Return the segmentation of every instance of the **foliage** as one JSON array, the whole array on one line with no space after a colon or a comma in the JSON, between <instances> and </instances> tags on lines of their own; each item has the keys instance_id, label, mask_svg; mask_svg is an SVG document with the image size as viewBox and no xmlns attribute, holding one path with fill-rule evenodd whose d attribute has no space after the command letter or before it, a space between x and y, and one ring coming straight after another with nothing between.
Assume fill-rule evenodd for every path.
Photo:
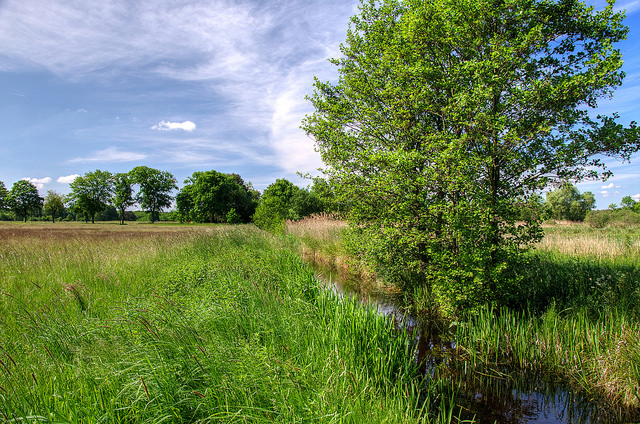
<instances>
[{"instance_id":1,"label":"foliage","mask_svg":"<svg viewBox=\"0 0 640 424\"><path fill-rule=\"evenodd\" d=\"M634 210L637 202L630 196L626 195L628 196L623 197L621 201L621 207L625 209Z\"/></svg>"},{"instance_id":2,"label":"foliage","mask_svg":"<svg viewBox=\"0 0 640 424\"><path fill-rule=\"evenodd\" d=\"M95 219L97 221L116 221L121 220L121 216L117 209L114 205L107 205L107 207L101 211L96 214Z\"/></svg>"},{"instance_id":3,"label":"foliage","mask_svg":"<svg viewBox=\"0 0 640 424\"><path fill-rule=\"evenodd\" d=\"M64 196L54 191L49 190L46 195L44 199L44 210L45 214L51 215L52 220L55 224L55 217L61 215L64 211L65 206L64 205L65 201Z\"/></svg>"},{"instance_id":4,"label":"foliage","mask_svg":"<svg viewBox=\"0 0 640 424\"><path fill-rule=\"evenodd\" d=\"M394 280L410 288L416 284L427 287L446 310L497 299L518 281L513 265L525 248L541 236L538 222L518 223L518 205L553 181L577 180L611 175L600 158L613 155L628 159L638 148L638 131L634 122L626 129L611 117L602 116L594 120L589 110L622 83L621 54L612 45L625 38L627 31L611 4L599 13L576 0L558 1L509 0L497 3L489 0L383 1L361 1L360 14L352 18L340 59L333 59L340 76L337 84L316 80L311 101L316 111L303 120L303 129L314 138L325 165L324 171L341 200L352 205L347 217L356 236L351 246Z\"/></svg>"},{"instance_id":5,"label":"foliage","mask_svg":"<svg viewBox=\"0 0 640 424\"><path fill-rule=\"evenodd\" d=\"M241 222L241 218L240 217L234 208L231 208L227 214L226 217L226 222L230 224L237 224Z\"/></svg>"},{"instance_id":6,"label":"foliage","mask_svg":"<svg viewBox=\"0 0 640 424\"><path fill-rule=\"evenodd\" d=\"M593 209L595 205L595 196L590 192L585 192L581 194L575 186L571 185L565 185L558 189L547 192L545 204L549 212L551 218L560 220L583 221L589 211Z\"/></svg>"},{"instance_id":7,"label":"foliage","mask_svg":"<svg viewBox=\"0 0 640 424\"><path fill-rule=\"evenodd\" d=\"M23 219L25 223L28 217L41 209L42 205L44 199L40 197L36 186L27 180L21 180L14 183L8 195L8 204L17 217Z\"/></svg>"},{"instance_id":8,"label":"foliage","mask_svg":"<svg viewBox=\"0 0 640 424\"><path fill-rule=\"evenodd\" d=\"M584 221L593 228L602 228L606 227L610 220L611 216L611 211L605 210L598 210L596 211L590 211L587 213Z\"/></svg>"},{"instance_id":9,"label":"foliage","mask_svg":"<svg viewBox=\"0 0 640 424\"><path fill-rule=\"evenodd\" d=\"M90 218L92 223L95 223L95 215L106 208L111 201L113 194L113 177L111 173L107 171L96 170L92 172L87 172L84 176L80 176L70 183L71 192L70 199L73 203L73 209L78 213L84 214L86 218Z\"/></svg>"},{"instance_id":10,"label":"foliage","mask_svg":"<svg viewBox=\"0 0 640 424\"><path fill-rule=\"evenodd\" d=\"M0 211L9 207L8 199L9 193L9 192L6 188L4 182L0 181Z\"/></svg>"},{"instance_id":11,"label":"foliage","mask_svg":"<svg viewBox=\"0 0 640 424\"><path fill-rule=\"evenodd\" d=\"M133 183L130 175L126 173L118 173L114 175L114 191L113 204L119 212L121 225L124 225L125 217L125 213L127 208L134 205L135 201L132 187Z\"/></svg>"},{"instance_id":12,"label":"foliage","mask_svg":"<svg viewBox=\"0 0 640 424\"><path fill-rule=\"evenodd\" d=\"M146 210L150 213L150 220L153 224L157 219L158 213L171 205L173 198L170 193L177 188L177 183L172 174L167 171L162 171L144 166L139 166L130 171L130 175L133 183L139 185L140 189L136 196L136 201Z\"/></svg>"},{"instance_id":13,"label":"foliage","mask_svg":"<svg viewBox=\"0 0 640 424\"><path fill-rule=\"evenodd\" d=\"M298 187L286 179L278 179L276 182L267 187L262 196L253 218L255 224L261 228L273 231L278 231L282 230L282 226L286 220L296 220L301 218L321 211L321 204L317 197L310 193L306 190Z\"/></svg>"},{"instance_id":14,"label":"foliage","mask_svg":"<svg viewBox=\"0 0 640 424\"><path fill-rule=\"evenodd\" d=\"M194 172L192 176L184 181L185 185L176 197L177 208L182 217L182 220L200 222L227 222L227 216L232 208L240 220L248 223L255 210L254 194L250 184L246 184L238 174L224 174L213 170L204 172Z\"/></svg>"}]
</instances>

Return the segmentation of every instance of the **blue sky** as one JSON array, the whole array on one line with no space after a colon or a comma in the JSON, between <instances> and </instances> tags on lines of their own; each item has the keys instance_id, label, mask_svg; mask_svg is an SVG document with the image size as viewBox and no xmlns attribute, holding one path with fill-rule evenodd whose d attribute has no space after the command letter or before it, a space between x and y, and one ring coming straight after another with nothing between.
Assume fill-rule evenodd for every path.
<instances>
[{"instance_id":1,"label":"blue sky","mask_svg":"<svg viewBox=\"0 0 640 424\"><path fill-rule=\"evenodd\" d=\"M324 80L334 80L338 72L326 59L339 56L339 44L344 41L349 17L356 12L356 0L114 0L104 1L68 0L0 0L0 179L9 188L16 181L26 177L38 185L42 195L49 189L67 194L72 176L99 169L123 173L140 164L172 172L180 184L195 171L214 169L223 172L235 172L261 190L282 176L303 186L308 183L296 177L296 172L313 173L322 165L310 139L299 128L302 117L313 110L303 96L311 92L314 75ZM620 112L621 122L640 121L640 0L617 5L627 10L628 40L620 46L624 55L627 80L612 100L601 101L601 113ZM609 162L616 175L607 182L582 183L578 188L594 192L599 209L620 201L623 195L636 195L640 201L640 154L629 163Z\"/></svg>"}]
</instances>

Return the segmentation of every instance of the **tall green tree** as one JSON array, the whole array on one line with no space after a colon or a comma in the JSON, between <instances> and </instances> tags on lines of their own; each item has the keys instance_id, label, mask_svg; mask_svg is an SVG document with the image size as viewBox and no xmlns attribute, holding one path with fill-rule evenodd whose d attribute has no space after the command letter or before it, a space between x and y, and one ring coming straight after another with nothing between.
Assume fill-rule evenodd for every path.
<instances>
[{"instance_id":1,"label":"tall green tree","mask_svg":"<svg viewBox=\"0 0 640 424\"><path fill-rule=\"evenodd\" d=\"M150 213L152 224L156 221L159 213L165 208L170 207L174 198L170 193L178 188L176 180L172 174L167 171L162 171L144 166L139 166L130 171L131 178L134 183L139 185L140 188L136 197L136 202L140 204L142 208Z\"/></svg>"},{"instance_id":2,"label":"tall green tree","mask_svg":"<svg viewBox=\"0 0 640 424\"><path fill-rule=\"evenodd\" d=\"M125 212L127 208L134 205L135 201L133 189L133 182L131 176L127 173L118 173L113 176L114 184L114 190L113 203L119 213L120 217L121 225L124 225L125 217Z\"/></svg>"},{"instance_id":3,"label":"tall green tree","mask_svg":"<svg viewBox=\"0 0 640 424\"><path fill-rule=\"evenodd\" d=\"M252 192L239 175L235 174L224 174L214 170L204 172L196 171L191 177L184 181L185 185L176 197L177 208L183 219L199 222L227 222L227 216L232 208L238 215L238 219L248 222L255 209L255 205Z\"/></svg>"},{"instance_id":4,"label":"tall green tree","mask_svg":"<svg viewBox=\"0 0 640 424\"><path fill-rule=\"evenodd\" d=\"M61 216L64 211L65 207L65 200L64 196L54 191L49 190L46 195L44 199L44 210L45 214L51 215L52 221L54 224L56 216Z\"/></svg>"},{"instance_id":5,"label":"tall green tree","mask_svg":"<svg viewBox=\"0 0 640 424\"><path fill-rule=\"evenodd\" d=\"M78 177L70 184L71 192L69 197L73 202L76 211L80 211L88 218L90 218L92 223L95 223L95 215L106 208L111 201L113 194L113 177L111 173L107 171L95 170Z\"/></svg>"},{"instance_id":6,"label":"tall green tree","mask_svg":"<svg viewBox=\"0 0 640 424\"><path fill-rule=\"evenodd\" d=\"M316 111L304 119L302 127L314 140L325 164L325 173L343 202L350 202L349 220L353 232L360 235L360 252L376 264L379 271L408 286L423 285L445 310L497 299L518 279L511 266L526 247L541 236L538 222L518 223L518 206L553 181L578 180L611 175L600 158L608 156L627 158L638 149L638 131L634 122L627 128L616 122L616 116L592 118L598 99L610 95L623 79L621 53L613 44L624 39L628 31L611 3L599 13L576 0L361 0L360 14L352 18L340 58L332 59L340 74L337 84L316 80L314 93L309 97Z\"/></svg>"},{"instance_id":7,"label":"tall green tree","mask_svg":"<svg viewBox=\"0 0 640 424\"><path fill-rule=\"evenodd\" d=\"M7 198L9 206L18 217L26 222L28 217L42 208L43 198L40 197L36 186L27 180L21 180L14 183Z\"/></svg>"},{"instance_id":8,"label":"tall green tree","mask_svg":"<svg viewBox=\"0 0 640 424\"><path fill-rule=\"evenodd\" d=\"M552 218L561 220L580 221L584 220L588 212L595 207L595 199L594 194L588 191L581 194L575 186L569 184L552 191L547 192L545 204L550 213Z\"/></svg>"}]
</instances>

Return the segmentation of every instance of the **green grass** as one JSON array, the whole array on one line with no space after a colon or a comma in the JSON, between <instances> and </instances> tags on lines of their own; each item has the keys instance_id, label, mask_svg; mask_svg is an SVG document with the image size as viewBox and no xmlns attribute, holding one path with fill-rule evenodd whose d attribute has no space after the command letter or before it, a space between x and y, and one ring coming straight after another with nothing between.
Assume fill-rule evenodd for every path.
<instances>
[{"instance_id":1,"label":"green grass","mask_svg":"<svg viewBox=\"0 0 640 424\"><path fill-rule=\"evenodd\" d=\"M268 422L375 423L415 422L421 414L425 421L445 422L452 409L449 400L439 397L437 381L424 385L416 378L417 366L412 360L409 338L395 331L389 321L351 299L341 299L320 289L311 271L282 239L271 237L251 226L127 228L90 226L43 227L11 226L0 248L0 421L13 422L133 423L150 422L205 422L248 423Z\"/></svg>"},{"instance_id":2,"label":"green grass","mask_svg":"<svg viewBox=\"0 0 640 424\"><path fill-rule=\"evenodd\" d=\"M486 306L473 313L464 313L457 317L455 338L461 357L458 366L472 373L494 373L498 370L523 370L534 380L542 376L564 382L602 406L628 413L627 417L640 417L640 227L621 227L593 228L584 224L545 225L545 239L525 256L518 270L522 277L522 284L514 292L500 294L503 304L501 308ZM338 246L340 225L309 221L292 226L290 232L298 236L305 247L326 255L332 254L322 245ZM430 301L428 294L407 293L406 297L414 302L414 310L430 311ZM314 238L314 243L307 241L309 237ZM314 237L314 230L320 234Z\"/></svg>"},{"instance_id":3,"label":"green grass","mask_svg":"<svg viewBox=\"0 0 640 424\"><path fill-rule=\"evenodd\" d=\"M582 225L545 228L547 239L535 250L528 255L526 265L522 267L523 282L518 292L510 294L508 308L484 308L477 314L467 316L457 330L456 340L472 365L514 367L560 378L587 395L611 407L625 409L633 416L639 416L640 406L640 251L638 247L640 233L637 228L625 229L613 228L595 229Z\"/></svg>"}]
</instances>

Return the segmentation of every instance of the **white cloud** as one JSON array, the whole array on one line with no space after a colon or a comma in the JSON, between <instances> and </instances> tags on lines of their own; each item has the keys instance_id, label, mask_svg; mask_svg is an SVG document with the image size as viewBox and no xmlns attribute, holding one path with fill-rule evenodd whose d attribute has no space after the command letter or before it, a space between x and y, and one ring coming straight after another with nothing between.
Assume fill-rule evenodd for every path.
<instances>
[{"instance_id":1,"label":"white cloud","mask_svg":"<svg viewBox=\"0 0 640 424\"><path fill-rule=\"evenodd\" d=\"M142 160L148 157L146 154L134 152L121 151L116 148L113 147L95 152L91 156L75 158L68 161L71 163L94 162L129 162Z\"/></svg>"},{"instance_id":2,"label":"white cloud","mask_svg":"<svg viewBox=\"0 0 640 424\"><path fill-rule=\"evenodd\" d=\"M44 185L49 183L53 180L49 177L39 178L34 178L24 177L26 178L22 178L22 180L25 180L30 182L35 185L38 189L43 189Z\"/></svg>"},{"instance_id":3,"label":"white cloud","mask_svg":"<svg viewBox=\"0 0 640 424\"><path fill-rule=\"evenodd\" d=\"M609 192L605 190L606 191L601 191L600 194L604 197L609 197Z\"/></svg>"},{"instance_id":4,"label":"white cloud","mask_svg":"<svg viewBox=\"0 0 640 424\"><path fill-rule=\"evenodd\" d=\"M71 175L58 177L56 181L60 183L66 184L70 184L72 182L78 177L81 176L78 174L73 174Z\"/></svg>"},{"instance_id":5,"label":"white cloud","mask_svg":"<svg viewBox=\"0 0 640 424\"><path fill-rule=\"evenodd\" d=\"M151 127L151 129L161 131L183 130L189 132L193 132L196 128L196 124L191 121L185 121L181 123L164 121L164 120L159 123Z\"/></svg>"},{"instance_id":6,"label":"white cloud","mask_svg":"<svg viewBox=\"0 0 640 424\"><path fill-rule=\"evenodd\" d=\"M615 187L613 186L615 186L613 182L607 185L602 186L602 189L610 189Z\"/></svg>"},{"instance_id":7,"label":"white cloud","mask_svg":"<svg viewBox=\"0 0 640 424\"><path fill-rule=\"evenodd\" d=\"M640 193L639 193L637 194L636 194L632 196L631 196L633 200L638 201L636 202L640 202Z\"/></svg>"}]
</instances>

